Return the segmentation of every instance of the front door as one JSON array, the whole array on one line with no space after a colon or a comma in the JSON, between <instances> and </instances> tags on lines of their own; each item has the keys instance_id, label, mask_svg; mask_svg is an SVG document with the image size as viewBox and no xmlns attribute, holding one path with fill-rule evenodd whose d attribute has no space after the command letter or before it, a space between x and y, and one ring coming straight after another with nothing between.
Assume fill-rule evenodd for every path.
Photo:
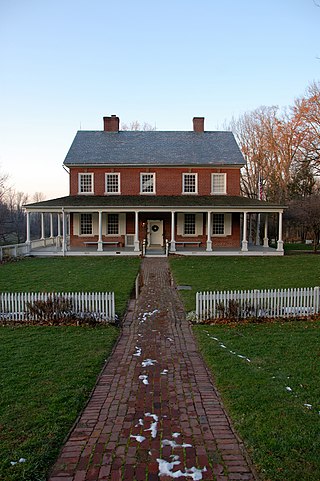
<instances>
[{"instance_id":1,"label":"front door","mask_svg":"<svg viewBox=\"0 0 320 481\"><path fill-rule=\"evenodd\" d=\"M158 245L163 246L163 221L161 220L149 220L148 223L148 246L154 245Z\"/></svg>"}]
</instances>

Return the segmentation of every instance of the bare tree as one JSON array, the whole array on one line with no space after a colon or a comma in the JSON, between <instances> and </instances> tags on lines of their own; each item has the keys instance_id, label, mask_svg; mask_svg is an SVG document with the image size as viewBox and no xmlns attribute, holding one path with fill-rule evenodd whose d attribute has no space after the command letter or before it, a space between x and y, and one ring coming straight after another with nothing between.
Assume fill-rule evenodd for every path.
<instances>
[{"instance_id":1,"label":"bare tree","mask_svg":"<svg viewBox=\"0 0 320 481\"><path fill-rule=\"evenodd\" d=\"M125 123L121 125L121 130L128 131L155 131L156 129L156 127L152 127L152 125L148 123L144 122L142 125L139 121L135 120L136 121L133 121L128 124Z\"/></svg>"},{"instance_id":2,"label":"bare tree","mask_svg":"<svg viewBox=\"0 0 320 481\"><path fill-rule=\"evenodd\" d=\"M286 214L287 219L293 224L302 232L304 237L307 235L312 236L314 251L316 253L319 247L320 235L320 193L315 193L305 198L291 201L288 211Z\"/></svg>"}]
</instances>

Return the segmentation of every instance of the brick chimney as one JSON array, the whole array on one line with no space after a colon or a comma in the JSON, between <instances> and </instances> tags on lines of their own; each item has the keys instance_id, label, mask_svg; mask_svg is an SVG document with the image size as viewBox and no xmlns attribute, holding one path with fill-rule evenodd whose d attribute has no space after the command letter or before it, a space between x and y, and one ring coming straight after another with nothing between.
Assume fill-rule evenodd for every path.
<instances>
[{"instance_id":1,"label":"brick chimney","mask_svg":"<svg viewBox=\"0 0 320 481\"><path fill-rule=\"evenodd\" d=\"M104 131L111 132L118 132L119 130L119 117L118 117L115 115L111 115L111 117L103 117L104 125Z\"/></svg>"},{"instance_id":2,"label":"brick chimney","mask_svg":"<svg viewBox=\"0 0 320 481\"><path fill-rule=\"evenodd\" d=\"M194 117L193 120L193 128L194 132L204 132L204 117Z\"/></svg>"}]
</instances>

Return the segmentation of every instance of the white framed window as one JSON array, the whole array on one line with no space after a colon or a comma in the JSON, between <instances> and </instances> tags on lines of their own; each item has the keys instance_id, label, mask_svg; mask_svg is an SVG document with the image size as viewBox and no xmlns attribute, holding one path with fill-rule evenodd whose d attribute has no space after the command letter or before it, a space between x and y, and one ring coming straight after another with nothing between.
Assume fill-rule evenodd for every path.
<instances>
[{"instance_id":1,"label":"white framed window","mask_svg":"<svg viewBox=\"0 0 320 481\"><path fill-rule=\"evenodd\" d=\"M93 184L93 173L79 173L78 176L78 180L79 184L78 189L79 194L90 194L94 193Z\"/></svg>"},{"instance_id":2,"label":"white framed window","mask_svg":"<svg viewBox=\"0 0 320 481\"><path fill-rule=\"evenodd\" d=\"M226 174L224 173L212 173L211 180L211 193L214 194L226 194Z\"/></svg>"},{"instance_id":3,"label":"white framed window","mask_svg":"<svg viewBox=\"0 0 320 481\"><path fill-rule=\"evenodd\" d=\"M120 194L120 173L106 173L105 176L105 193L108 194Z\"/></svg>"},{"instance_id":4,"label":"white framed window","mask_svg":"<svg viewBox=\"0 0 320 481\"><path fill-rule=\"evenodd\" d=\"M93 227L92 214L90 213L81 213L80 216L80 235L92 235L93 231Z\"/></svg>"},{"instance_id":5,"label":"white framed window","mask_svg":"<svg viewBox=\"0 0 320 481\"><path fill-rule=\"evenodd\" d=\"M218 214L213 214L212 225L212 234L215 235L224 235L225 233L225 215L222 213L216 213Z\"/></svg>"},{"instance_id":6,"label":"white framed window","mask_svg":"<svg viewBox=\"0 0 320 481\"><path fill-rule=\"evenodd\" d=\"M195 235L196 233L196 215L194 214L185 214L184 217L184 235Z\"/></svg>"},{"instance_id":7,"label":"white framed window","mask_svg":"<svg viewBox=\"0 0 320 481\"><path fill-rule=\"evenodd\" d=\"M197 194L198 190L197 173L183 173L183 193L186 194Z\"/></svg>"},{"instance_id":8,"label":"white framed window","mask_svg":"<svg viewBox=\"0 0 320 481\"><path fill-rule=\"evenodd\" d=\"M119 235L119 214L108 214L107 217L107 235Z\"/></svg>"},{"instance_id":9,"label":"white framed window","mask_svg":"<svg viewBox=\"0 0 320 481\"><path fill-rule=\"evenodd\" d=\"M154 194L155 192L155 173L141 173L140 176L140 193L143 194Z\"/></svg>"}]
</instances>

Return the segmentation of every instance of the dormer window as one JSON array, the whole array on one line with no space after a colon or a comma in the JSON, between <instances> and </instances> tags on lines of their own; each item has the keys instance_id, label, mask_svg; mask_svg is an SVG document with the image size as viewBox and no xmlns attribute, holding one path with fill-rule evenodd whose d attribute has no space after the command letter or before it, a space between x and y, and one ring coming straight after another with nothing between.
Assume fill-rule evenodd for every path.
<instances>
[{"instance_id":1,"label":"dormer window","mask_svg":"<svg viewBox=\"0 0 320 481\"><path fill-rule=\"evenodd\" d=\"M93 186L93 173L79 173L78 176L79 174L78 180L79 186L78 190L79 194L92 194L94 193Z\"/></svg>"},{"instance_id":2,"label":"dormer window","mask_svg":"<svg viewBox=\"0 0 320 481\"><path fill-rule=\"evenodd\" d=\"M120 194L120 173L106 173L105 178L105 193L108 194Z\"/></svg>"},{"instance_id":3,"label":"dormer window","mask_svg":"<svg viewBox=\"0 0 320 481\"><path fill-rule=\"evenodd\" d=\"M197 173L184 173L183 176L183 188L182 192L185 194L197 194L198 192Z\"/></svg>"},{"instance_id":4,"label":"dormer window","mask_svg":"<svg viewBox=\"0 0 320 481\"><path fill-rule=\"evenodd\" d=\"M155 194L155 174L153 173L141 173L140 176L140 193L143 194Z\"/></svg>"},{"instance_id":5,"label":"dormer window","mask_svg":"<svg viewBox=\"0 0 320 481\"><path fill-rule=\"evenodd\" d=\"M217 195L226 194L226 174L224 173L213 173L212 176L212 186L211 194Z\"/></svg>"}]
</instances>

